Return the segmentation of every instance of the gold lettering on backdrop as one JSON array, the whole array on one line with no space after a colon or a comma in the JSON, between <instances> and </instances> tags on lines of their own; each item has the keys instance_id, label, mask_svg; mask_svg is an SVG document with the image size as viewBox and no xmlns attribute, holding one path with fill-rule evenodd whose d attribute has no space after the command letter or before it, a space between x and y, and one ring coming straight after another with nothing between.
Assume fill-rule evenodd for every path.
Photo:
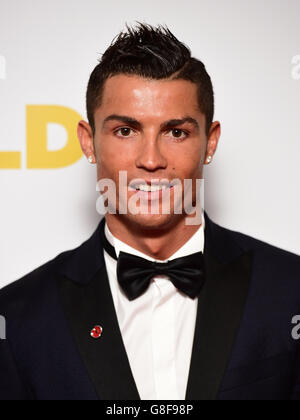
<instances>
[{"instance_id":1,"label":"gold lettering on backdrop","mask_svg":"<svg viewBox=\"0 0 300 420\"><path fill-rule=\"evenodd\" d=\"M53 169L66 167L75 163L81 158L83 154L77 136L77 124L82 119L81 115L72 109L62 106L40 105L28 105L26 108L26 146L27 150L26 165L28 169ZM57 124L63 126L67 133L67 141L64 147L58 150L49 150L48 145L48 124ZM0 169L21 169L22 155L20 151L0 151Z\"/></svg>"},{"instance_id":2,"label":"gold lettering on backdrop","mask_svg":"<svg viewBox=\"0 0 300 420\"><path fill-rule=\"evenodd\" d=\"M6 152L1 152L0 150L0 169L21 169L21 152L16 152L12 151Z\"/></svg>"},{"instance_id":3,"label":"gold lettering on backdrop","mask_svg":"<svg viewBox=\"0 0 300 420\"><path fill-rule=\"evenodd\" d=\"M53 169L65 167L73 164L81 158L83 154L78 140L76 130L78 121L83 118L77 112L69 108L61 106L37 105L28 105L26 109L27 133L27 169ZM67 144L59 150L48 150L47 143L48 145L47 126L52 123L62 125L66 130L68 134Z\"/></svg>"}]
</instances>

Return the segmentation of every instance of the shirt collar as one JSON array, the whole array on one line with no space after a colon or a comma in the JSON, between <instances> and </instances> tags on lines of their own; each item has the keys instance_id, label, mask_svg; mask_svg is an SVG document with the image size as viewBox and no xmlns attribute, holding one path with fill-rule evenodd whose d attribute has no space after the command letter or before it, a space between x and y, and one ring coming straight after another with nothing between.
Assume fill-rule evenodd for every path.
<instances>
[{"instance_id":1,"label":"shirt collar","mask_svg":"<svg viewBox=\"0 0 300 420\"><path fill-rule=\"evenodd\" d=\"M171 256L168 260L179 258L198 252L204 252L204 238L205 220L204 213L202 210L202 224L192 237L178 250ZM108 227L106 222L105 225L105 234L107 239L114 248L118 258L120 251L125 252L146 259L150 261L158 261L153 258L139 251L116 238L111 232ZM167 262L165 261L161 261L158 262Z\"/></svg>"}]
</instances>

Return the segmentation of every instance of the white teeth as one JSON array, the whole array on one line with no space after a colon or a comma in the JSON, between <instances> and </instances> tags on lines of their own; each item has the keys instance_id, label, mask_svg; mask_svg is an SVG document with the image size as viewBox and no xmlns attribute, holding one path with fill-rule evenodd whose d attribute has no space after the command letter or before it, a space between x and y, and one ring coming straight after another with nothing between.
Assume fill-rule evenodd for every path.
<instances>
[{"instance_id":1,"label":"white teeth","mask_svg":"<svg viewBox=\"0 0 300 420\"><path fill-rule=\"evenodd\" d=\"M136 189L146 192L156 192L158 191L167 189L167 186L165 185L159 185L151 186L147 184L143 184L136 186Z\"/></svg>"}]
</instances>

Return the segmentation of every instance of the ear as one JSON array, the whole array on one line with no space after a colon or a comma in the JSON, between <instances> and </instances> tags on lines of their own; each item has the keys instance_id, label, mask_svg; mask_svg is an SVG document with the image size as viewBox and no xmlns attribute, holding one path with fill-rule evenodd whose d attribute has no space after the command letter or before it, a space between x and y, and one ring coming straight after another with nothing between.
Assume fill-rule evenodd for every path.
<instances>
[{"instance_id":1,"label":"ear","mask_svg":"<svg viewBox=\"0 0 300 420\"><path fill-rule=\"evenodd\" d=\"M90 162L91 163L95 163L96 161L96 157L94 147L93 136L93 132L91 126L86 122L82 120L78 123L77 132L78 138L83 152L86 157Z\"/></svg>"},{"instance_id":2,"label":"ear","mask_svg":"<svg viewBox=\"0 0 300 420\"><path fill-rule=\"evenodd\" d=\"M208 137L207 147L206 151L205 164L210 164L216 151L221 134L221 126L220 122L217 121L212 123Z\"/></svg>"}]
</instances>

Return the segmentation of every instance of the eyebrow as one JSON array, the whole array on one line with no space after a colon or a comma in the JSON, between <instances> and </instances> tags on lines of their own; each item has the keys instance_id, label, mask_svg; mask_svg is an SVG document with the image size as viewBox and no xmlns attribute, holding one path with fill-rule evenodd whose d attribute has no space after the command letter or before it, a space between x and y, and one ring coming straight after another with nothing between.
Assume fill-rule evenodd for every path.
<instances>
[{"instance_id":1,"label":"eyebrow","mask_svg":"<svg viewBox=\"0 0 300 420\"><path fill-rule=\"evenodd\" d=\"M199 129L199 124L197 120L189 116L179 119L172 119L162 123L160 126L160 130L161 129L173 128L179 125L182 125L187 122L193 125L198 131ZM142 128L142 124L137 120L128 116L113 114L111 115L110 115L104 119L102 127L104 128L105 124L109 121L119 121L132 126L136 128L136 129L140 129Z\"/></svg>"}]
</instances>

